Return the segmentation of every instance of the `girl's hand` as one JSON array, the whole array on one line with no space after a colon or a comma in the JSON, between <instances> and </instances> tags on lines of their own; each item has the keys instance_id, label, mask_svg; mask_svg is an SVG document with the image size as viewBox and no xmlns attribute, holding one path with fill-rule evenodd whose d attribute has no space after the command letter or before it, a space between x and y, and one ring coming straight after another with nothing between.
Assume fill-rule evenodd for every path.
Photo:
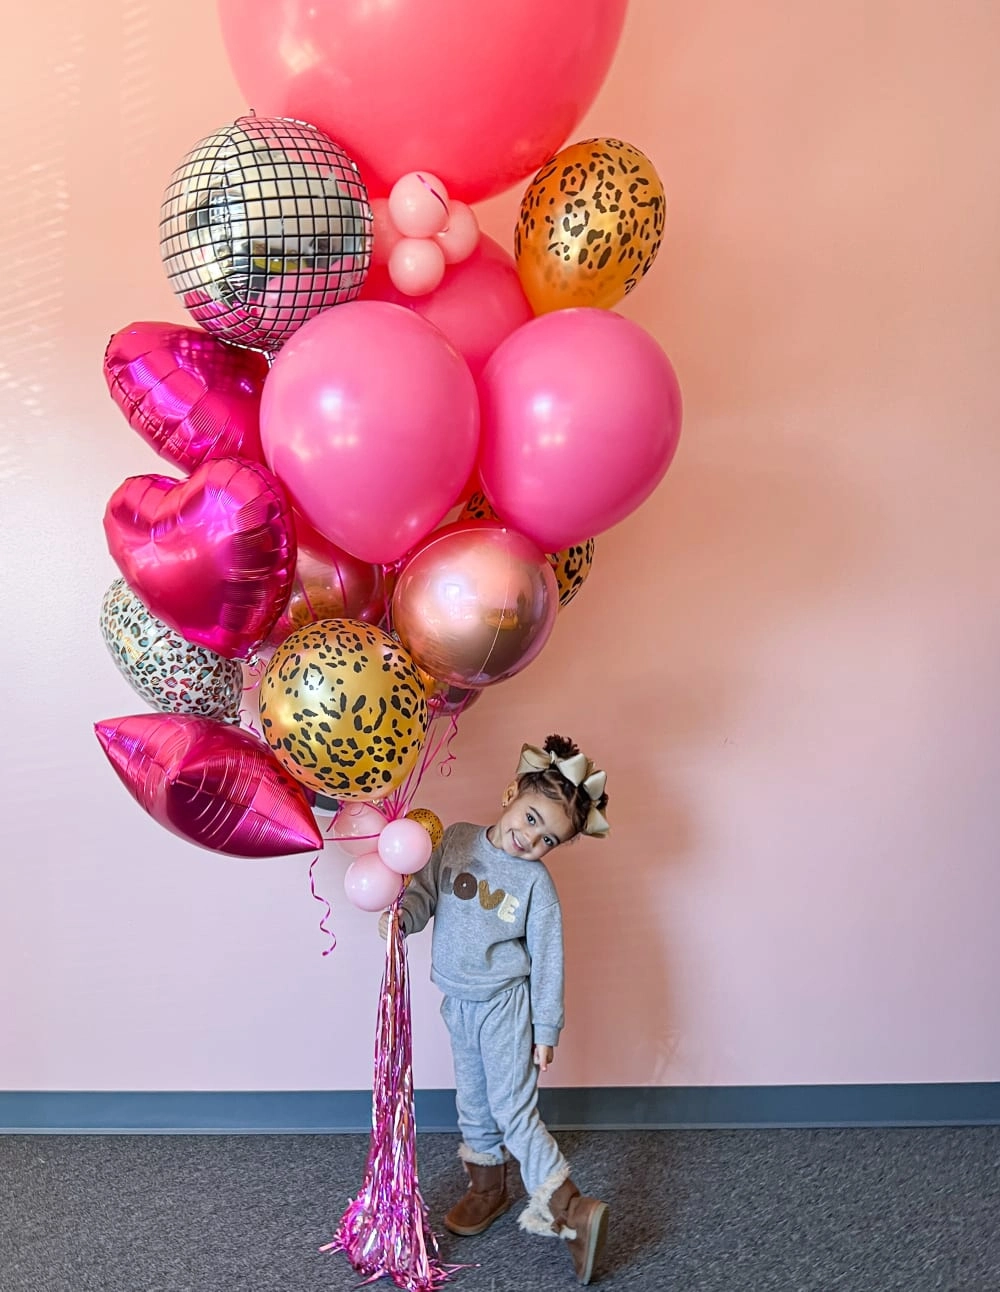
<instances>
[{"instance_id":1,"label":"girl's hand","mask_svg":"<svg viewBox=\"0 0 1000 1292\"><path fill-rule=\"evenodd\" d=\"M554 1052L553 1047L542 1045L536 1045L534 1048L534 1063L539 1067L542 1072L545 1072L550 1064L554 1061Z\"/></svg>"},{"instance_id":2,"label":"girl's hand","mask_svg":"<svg viewBox=\"0 0 1000 1292\"><path fill-rule=\"evenodd\" d=\"M379 935L383 940L387 939L390 914L388 909L381 914L379 921L378 928Z\"/></svg>"}]
</instances>

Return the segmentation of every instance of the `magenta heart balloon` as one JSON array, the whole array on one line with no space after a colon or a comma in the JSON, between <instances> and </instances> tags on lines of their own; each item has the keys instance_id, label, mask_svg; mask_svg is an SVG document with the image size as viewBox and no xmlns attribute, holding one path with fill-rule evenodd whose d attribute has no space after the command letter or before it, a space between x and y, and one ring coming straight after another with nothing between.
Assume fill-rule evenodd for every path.
<instances>
[{"instance_id":1,"label":"magenta heart balloon","mask_svg":"<svg viewBox=\"0 0 1000 1292\"><path fill-rule=\"evenodd\" d=\"M288 600L296 563L296 547L291 509L281 484L264 466L235 459L218 459L205 462L185 481L154 475L131 477L112 496L105 511L104 524L109 549L126 581L151 612L189 639L229 658L244 658L269 635Z\"/></svg>"},{"instance_id":2,"label":"magenta heart balloon","mask_svg":"<svg viewBox=\"0 0 1000 1292\"><path fill-rule=\"evenodd\" d=\"M137 322L112 335L104 357L104 375L112 397L136 432L160 455L188 473L210 458L241 457L263 462L259 423L260 400L269 365L263 355L223 343L202 330L163 322Z\"/></svg>"},{"instance_id":3,"label":"magenta heart balloon","mask_svg":"<svg viewBox=\"0 0 1000 1292\"><path fill-rule=\"evenodd\" d=\"M214 720L187 715L145 713L95 723L95 733L119 778L143 809L161 825L186 840L207 849L239 857L270 857L313 851L324 845L303 788L278 763L271 751L241 729Z\"/></svg>"}]
</instances>

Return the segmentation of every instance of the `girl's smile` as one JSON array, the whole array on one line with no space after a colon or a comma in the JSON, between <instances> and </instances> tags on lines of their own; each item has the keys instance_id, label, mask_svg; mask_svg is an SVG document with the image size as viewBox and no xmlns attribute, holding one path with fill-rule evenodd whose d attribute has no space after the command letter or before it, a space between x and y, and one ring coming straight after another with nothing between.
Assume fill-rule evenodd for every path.
<instances>
[{"instance_id":1,"label":"girl's smile","mask_svg":"<svg viewBox=\"0 0 1000 1292\"><path fill-rule=\"evenodd\" d=\"M488 841L509 855L528 860L538 860L574 834L572 820L562 804L536 791L529 790L516 796L507 804L498 821L487 832Z\"/></svg>"}]
</instances>

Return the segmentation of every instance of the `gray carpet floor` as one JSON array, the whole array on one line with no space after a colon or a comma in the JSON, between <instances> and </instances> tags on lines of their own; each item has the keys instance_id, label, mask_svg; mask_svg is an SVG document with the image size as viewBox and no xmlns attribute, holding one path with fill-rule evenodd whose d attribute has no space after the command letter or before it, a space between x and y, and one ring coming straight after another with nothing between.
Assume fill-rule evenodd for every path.
<instances>
[{"instance_id":1,"label":"gray carpet floor","mask_svg":"<svg viewBox=\"0 0 1000 1292\"><path fill-rule=\"evenodd\" d=\"M608 1200L613 1222L595 1286L639 1292L837 1292L1000 1292L1000 1126L961 1129L619 1132L561 1132L578 1184ZM319 1255L342 1210L361 1184L367 1144L364 1136L14 1136L0 1137L0 1292L338 1292L361 1284L341 1254ZM470 1263L449 1284L457 1292L516 1292L576 1287L569 1259L558 1241L527 1236L516 1226L517 1207L480 1238L441 1236L445 1260ZM464 1186L455 1137L428 1133L419 1140L421 1185L435 1226Z\"/></svg>"}]
</instances>

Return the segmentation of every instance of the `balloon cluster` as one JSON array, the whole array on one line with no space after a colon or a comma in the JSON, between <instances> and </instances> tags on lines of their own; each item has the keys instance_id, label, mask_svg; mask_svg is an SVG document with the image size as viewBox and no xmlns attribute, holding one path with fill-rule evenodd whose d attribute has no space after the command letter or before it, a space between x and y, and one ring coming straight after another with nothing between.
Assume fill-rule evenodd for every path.
<instances>
[{"instance_id":1,"label":"balloon cluster","mask_svg":"<svg viewBox=\"0 0 1000 1292\"><path fill-rule=\"evenodd\" d=\"M129 424L174 471L125 479L109 497L103 527L118 574L102 602L101 631L116 665L151 711L98 722L96 735L117 776L152 819L195 845L236 856L279 856L334 844L352 857L343 880L350 901L366 911L383 909L440 838L441 822L411 804L428 766L447 767L457 721L484 691L514 676L536 659L592 568L596 536L623 520L655 490L673 460L681 428L681 394L671 363L653 336L612 310L652 267L665 230L665 191L648 157L612 136L565 143L604 80L622 27L627 0L576 0L572 14L534 0L341 2L218 0L223 36L238 81L257 110L199 140L166 181L159 228L164 272L192 324L137 321L112 336L103 365L109 392ZM384 1051L378 1123L410 1130L369 1166L379 1214L360 1213L338 1238L356 1269L416 1292L439 1286L444 1270L429 1254L416 1183L411 1117L396 1116L411 1078L398 1048ZM471 204L527 180L511 251L481 233ZM340 805L324 836L312 810L320 795Z\"/></svg>"},{"instance_id":2,"label":"balloon cluster","mask_svg":"<svg viewBox=\"0 0 1000 1292\"><path fill-rule=\"evenodd\" d=\"M424 866L443 832L439 819L428 809L415 809L403 817L389 820L373 805L358 803L345 806L335 820L330 837L352 860L345 877L345 890L352 903L360 909L373 912L384 910L391 905L400 892L403 877L414 874Z\"/></svg>"},{"instance_id":3,"label":"balloon cluster","mask_svg":"<svg viewBox=\"0 0 1000 1292\"><path fill-rule=\"evenodd\" d=\"M444 277L446 266L458 264L468 259L478 244L480 233L476 215L466 203L450 200L443 182L432 174L413 172L395 182L388 199L374 199L372 203L374 226L373 264L386 264L391 283L404 295L410 297L425 295L438 287Z\"/></svg>"},{"instance_id":4,"label":"balloon cluster","mask_svg":"<svg viewBox=\"0 0 1000 1292\"><path fill-rule=\"evenodd\" d=\"M486 689L518 674L545 648L557 614L579 593L594 560L594 536L622 520L653 491L671 463L681 427L680 391L669 358L642 327L609 310L649 269L664 233L664 190L648 158L621 139L590 139L553 151L598 89L620 32L625 0L580 0L574 42L558 15L524 0L458 8L444 0L401 0L384 20L352 1L331 11L290 0L263 22L244 0L219 0L224 35L237 77L261 108L198 141L167 180L159 228L167 279L196 326L137 321L112 336L103 363L108 390L130 425L179 474L130 477L111 494L103 521L118 574L102 604L101 631L117 667L154 712L98 724L103 748L132 795L161 823L199 845L249 856L317 847L311 796L369 805L388 830L404 817L428 763L445 756L458 718ZM512 255L481 233L471 203L537 170L522 199ZM388 891L392 862L371 848L346 885L359 906ZM240 731L242 665L250 669L260 723ZM185 776L210 755L218 772L186 800ZM460 60L428 37L447 20ZM247 801L242 780L250 767L268 794ZM306 30L313 76L297 75ZM210 816L228 823L222 835L201 828ZM419 100L431 125L421 128L410 109ZM276 829L260 828L265 801Z\"/></svg>"}]
</instances>

